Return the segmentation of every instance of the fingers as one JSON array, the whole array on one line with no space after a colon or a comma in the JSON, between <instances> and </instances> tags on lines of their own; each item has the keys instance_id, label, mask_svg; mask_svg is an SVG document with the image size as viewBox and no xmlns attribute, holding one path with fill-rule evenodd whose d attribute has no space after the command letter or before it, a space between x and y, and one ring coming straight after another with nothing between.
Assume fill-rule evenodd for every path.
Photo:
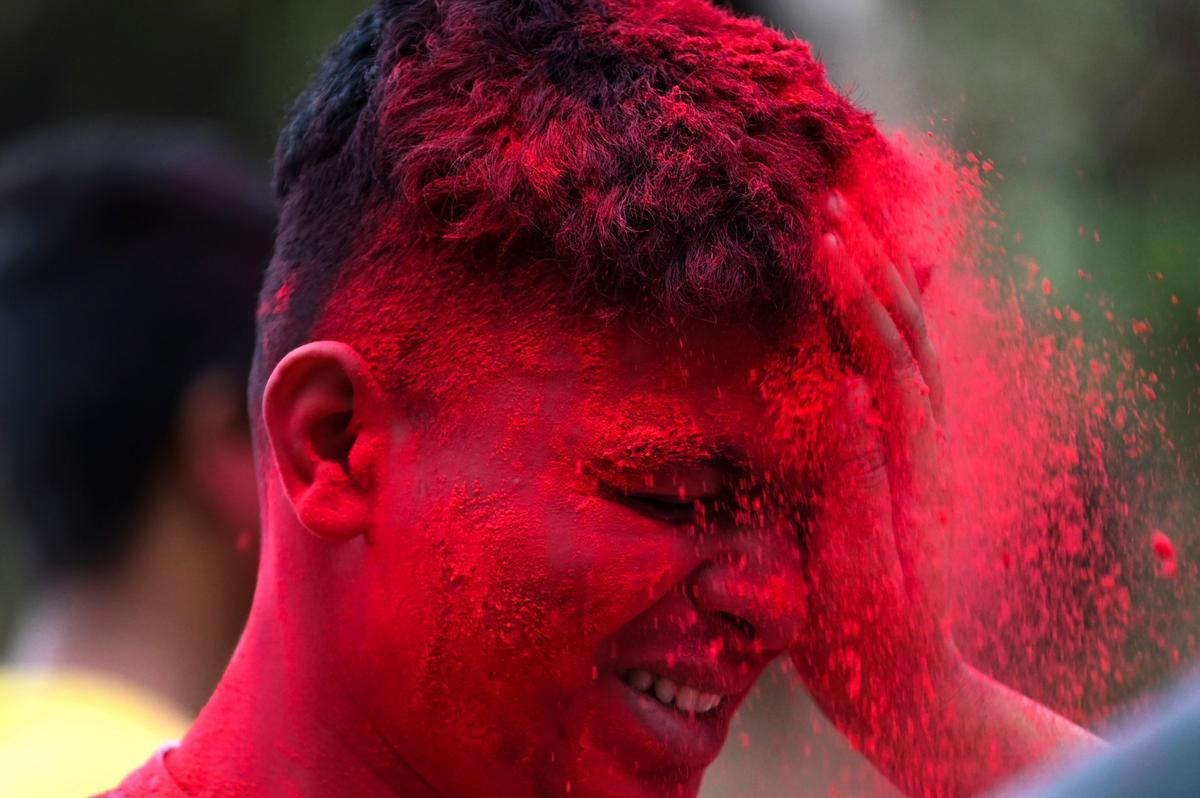
<instances>
[{"instance_id":1,"label":"fingers","mask_svg":"<svg viewBox=\"0 0 1200 798\"><path fill-rule=\"evenodd\" d=\"M827 234L822 243L827 271L836 278L829 283L835 294L836 320L850 340L852 353L860 370L869 378L872 393L887 422L883 425L890 463L888 478L892 495L891 519L896 537L895 546L911 594L939 604L942 591L935 574L928 573L940 560L933 550L940 541L940 527L928 517L941 515L943 501L938 463L938 432L943 402L941 373L922 312L895 265L885 260L864 265L875 270L870 281L859 264L863 253L880 256L881 248L862 238L865 234L850 209L844 209L843 225L855 241L855 252L851 253L837 234Z\"/></svg>"},{"instance_id":2,"label":"fingers","mask_svg":"<svg viewBox=\"0 0 1200 798\"><path fill-rule=\"evenodd\" d=\"M940 425L943 421L944 407L944 390L940 362L932 343L924 314L916 298L910 291L896 267L889 262L885 270L882 300L896 322L915 357L929 392L931 408L935 419Z\"/></svg>"},{"instance_id":3,"label":"fingers","mask_svg":"<svg viewBox=\"0 0 1200 798\"><path fill-rule=\"evenodd\" d=\"M901 333L925 383L934 420L941 425L944 415L944 386L940 365L920 302L920 291L911 265L906 258L890 258L859 216L840 193L835 191L828 198L828 214L840 230L850 235L856 251L868 262L855 267L854 260L843 253L835 253L844 236L825 237L826 248L835 251L833 264L830 269L831 285L836 292L855 297L863 286L857 275L865 277ZM845 283L859 283L846 290Z\"/></svg>"},{"instance_id":4,"label":"fingers","mask_svg":"<svg viewBox=\"0 0 1200 798\"><path fill-rule=\"evenodd\" d=\"M895 601L891 598L906 595L906 579L894 531L893 502L882 433L867 380L859 376L846 379L824 429L831 439L822 466L822 488L813 508L810 572L815 580L813 600L844 604L845 613L859 618Z\"/></svg>"},{"instance_id":5,"label":"fingers","mask_svg":"<svg viewBox=\"0 0 1200 798\"><path fill-rule=\"evenodd\" d=\"M901 255L894 259L897 264L897 269L910 296L919 308L921 307L921 294L918 282L913 268L908 258Z\"/></svg>"},{"instance_id":6,"label":"fingers","mask_svg":"<svg viewBox=\"0 0 1200 798\"><path fill-rule=\"evenodd\" d=\"M811 537L808 547L809 604L810 616L808 631L792 652L796 669L825 711L849 717L863 697L863 671L889 670L884 660L895 651L894 640L905 638L907 625L914 617L909 599L910 593L894 530L893 504L882 429L867 380L859 375L846 378L822 430L830 444L822 461L821 488L812 507Z\"/></svg>"},{"instance_id":7,"label":"fingers","mask_svg":"<svg viewBox=\"0 0 1200 798\"><path fill-rule=\"evenodd\" d=\"M846 379L839 393L827 422L833 445L823 448L827 452L823 464L823 470L839 503L855 502L872 493L887 494L886 454L879 420L873 405L871 389L863 377L851 376Z\"/></svg>"},{"instance_id":8,"label":"fingers","mask_svg":"<svg viewBox=\"0 0 1200 798\"><path fill-rule=\"evenodd\" d=\"M900 456L914 445L924 443L922 431L932 426L934 416L930 398L931 393L908 342L883 304L836 236L827 235L823 243L829 268L842 276L844 291L838 302L842 325L853 346L857 364L870 379L873 394L892 423L886 426L893 432L902 432L907 440L890 442L893 456Z\"/></svg>"}]
</instances>

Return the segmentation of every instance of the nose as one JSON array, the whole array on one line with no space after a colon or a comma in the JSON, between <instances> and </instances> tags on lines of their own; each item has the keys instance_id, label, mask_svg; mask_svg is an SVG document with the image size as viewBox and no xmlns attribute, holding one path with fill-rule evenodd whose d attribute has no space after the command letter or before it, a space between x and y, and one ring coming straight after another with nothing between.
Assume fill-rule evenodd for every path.
<instances>
[{"instance_id":1,"label":"nose","mask_svg":"<svg viewBox=\"0 0 1200 798\"><path fill-rule=\"evenodd\" d=\"M758 535L746 535L742 545L720 552L693 574L689 582L689 592L698 610L731 620L745 632L755 650L777 653L792 648L799 640L806 617L807 593L798 544L772 545Z\"/></svg>"}]
</instances>

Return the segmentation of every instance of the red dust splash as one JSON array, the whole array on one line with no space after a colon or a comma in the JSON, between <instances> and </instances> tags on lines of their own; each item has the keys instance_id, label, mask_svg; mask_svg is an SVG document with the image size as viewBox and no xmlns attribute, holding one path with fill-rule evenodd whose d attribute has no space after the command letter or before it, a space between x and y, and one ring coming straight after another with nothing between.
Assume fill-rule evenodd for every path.
<instances>
[{"instance_id":1,"label":"red dust splash","mask_svg":"<svg viewBox=\"0 0 1200 798\"><path fill-rule=\"evenodd\" d=\"M952 564L958 595L953 622L957 643L969 662L1079 722L1095 723L1162 676L1195 647L1194 638L1169 627L1180 614L1173 604L1196 590L1196 569L1178 561L1170 537L1155 528L1177 525L1184 512L1178 499L1184 480L1184 459L1171 439L1161 396L1167 387L1157 374L1141 366L1130 345L1144 346L1152 331L1147 320L1130 320L1122 330L1108 304L1109 334L1082 322L1078 309L1056 305L1057 290L1035 263L1018 258L1003 246L999 215L985 197L990 170L927 142L917 146L902 135L892 142L893 154L861 159L845 193L890 236L891 256L910 261L924 289L923 301L941 358L946 383L947 431L957 516ZM1170 597L1153 591L1154 574L1179 578ZM1153 528L1152 558L1143 542Z\"/></svg>"},{"instance_id":2,"label":"red dust splash","mask_svg":"<svg viewBox=\"0 0 1200 798\"><path fill-rule=\"evenodd\" d=\"M1160 573L1163 577L1172 578L1177 574L1177 565L1174 545L1170 539L1159 530L1155 530L1152 535L1151 540L1152 549L1162 565Z\"/></svg>"}]
</instances>

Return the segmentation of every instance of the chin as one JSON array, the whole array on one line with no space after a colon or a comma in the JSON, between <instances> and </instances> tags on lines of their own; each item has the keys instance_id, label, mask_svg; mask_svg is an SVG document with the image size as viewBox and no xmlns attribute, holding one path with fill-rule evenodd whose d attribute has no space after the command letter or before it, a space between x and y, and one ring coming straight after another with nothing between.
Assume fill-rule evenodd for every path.
<instances>
[{"instance_id":1,"label":"chin","mask_svg":"<svg viewBox=\"0 0 1200 798\"><path fill-rule=\"evenodd\" d=\"M703 775L703 770L693 772L667 771L656 773L635 772L627 763L613 763L609 766L593 767L584 772L580 772L571 780L569 793L563 785L546 785L543 794L547 796L567 795L582 798L692 798L698 794Z\"/></svg>"}]
</instances>

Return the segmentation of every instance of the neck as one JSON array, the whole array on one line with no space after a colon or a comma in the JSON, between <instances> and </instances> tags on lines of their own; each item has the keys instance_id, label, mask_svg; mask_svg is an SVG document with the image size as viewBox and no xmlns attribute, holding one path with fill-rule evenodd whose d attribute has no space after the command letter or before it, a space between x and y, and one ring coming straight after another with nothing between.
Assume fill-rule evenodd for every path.
<instances>
[{"instance_id":1,"label":"neck","mask_svg":"<svg viewBox=\"0 0 1200 798\"><path fill-rule=\"evenodd\" d=\"M170 755L166 763L174 780L186 795L196 798L231 794L318 795L334 798L401 796L405 798L437 798L436 793L407 766L355 704L338 690L339 681L307 657L313 642L297 643L286 630L287 616L261 578L251 617L229 667L212 698L182 743Z\"/></svg>"},{"instance_id":2,"label":"neck","mask_svg":"<svg viewBox=\"0 0 1200 798\"><path fill-rule=\"evenodd\" d=\"M218 678L236 639L239 618L247 597L229 574L213 573L220 567L228 571L228 556L219 556L210 549L214 546L212 530L198 528L206 522L176 501L153 501L132 535L133 548L114 570L99 576L79 577L56 583L39 594L20 620L11 653L12 664L19 668L87 671L110 676L144 688L191 714L198 711Z\"/></svg>"}]
</instances>

